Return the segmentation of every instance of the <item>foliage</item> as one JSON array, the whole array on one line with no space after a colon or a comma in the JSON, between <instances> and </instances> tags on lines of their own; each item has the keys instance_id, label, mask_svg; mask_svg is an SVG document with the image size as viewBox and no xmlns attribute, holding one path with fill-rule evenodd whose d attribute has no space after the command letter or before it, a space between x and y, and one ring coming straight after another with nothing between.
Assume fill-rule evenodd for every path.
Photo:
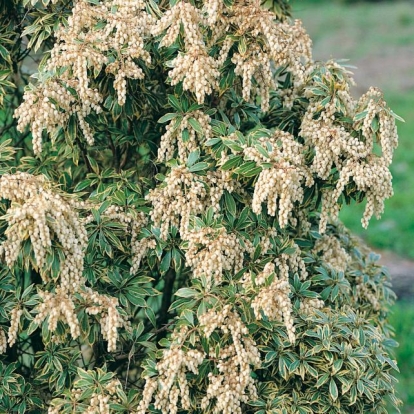
<instances>
[{"instance_id":1,"label":"foliage","mask_svg":"<svg viewBox=\"0 0 414 414\"><path fill-rule=\"evenodd\" d=\"M377 259L336 221L341 204L368 199L362 222L382 213L384 200L392 195L389 167L397 141L394 117L379 90L372 88L356 102L349 95L350 73L337 62L317 63L311 57L310 41L299 21L289 21L287 1L261 3L254 0L193 2L121 0L61 2L9 1L2 20L15 19L5 31L6 38L25 40L4 43L5 82L25 79L23 54L39 51L46 55L34 82L27 85L23 96L11 92L11 83L3 83L4 103L13 95L20 105L16 110L17 127L6 108L3 122L8 125L0 148L2 213L0 290L1 412L98 413L179 413L339 413L386 412L386 400L397 406L392 371L397 368L388 351L394 345L386 319L393 297L385 270L376 264Z\"/></svg>"}]
</instances>

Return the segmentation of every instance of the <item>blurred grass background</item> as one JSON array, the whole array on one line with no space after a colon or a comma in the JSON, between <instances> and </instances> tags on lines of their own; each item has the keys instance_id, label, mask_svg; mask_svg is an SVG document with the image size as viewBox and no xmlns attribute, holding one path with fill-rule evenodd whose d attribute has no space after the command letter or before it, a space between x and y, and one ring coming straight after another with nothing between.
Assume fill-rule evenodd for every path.
<instances>
[{"instance_id":1,"label":"blurred grass background","mask_svg":"<svg viewBox=\"0 0 414 414\"><path fill-rule=\"evenodd\" d=\"M349 64L358 67L353 71L357 86L353 91L355 97L361 95L370 86L378 86L384 91L385 97L393 111L405 119L406 123L398 123L398 128L400 140L391 169L393 175L394 197L386 201L385 212L380 221L372 219L367 231L361 227L360 219L365 205L345 206L340 215L347 227L364 239L375 249L391 251L396 269L404 263L405 271L412 289L414 282L414 262L406 259L414 259L414 48L414 1L391 1L371 2L338 0L290 0L293 7L293 16L302 20L313 41L314 47L314 58L318 60L335 59L349 59ZM401 372L397 375L399 396L404 402L401 412L405 414L414 413L414 296L409 296L403 301L398 301L394 307L390 323L395 327L396 339L400 345L395 354Z\"/></svg>"}]
</instances>

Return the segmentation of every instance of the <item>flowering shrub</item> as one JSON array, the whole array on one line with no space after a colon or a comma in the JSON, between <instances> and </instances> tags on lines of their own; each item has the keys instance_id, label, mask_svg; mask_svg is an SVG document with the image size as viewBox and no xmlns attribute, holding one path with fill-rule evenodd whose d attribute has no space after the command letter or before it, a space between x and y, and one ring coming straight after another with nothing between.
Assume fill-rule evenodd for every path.
<instances>
[{"instance_id":1,"label":"flowering shrub","mask_svg":"<svg viewBox=\"0 0 414 414\"><path fill-rule=\"evenodd\" d=\"M342 204L367 200L362 225L366 227L372 215L381 216L385 199L392 195L390 165L397 142L395 116L375 87L356 101L350 94L351 73L337 62L316 62L312 59L311 42L300 22L290 20L286 1L232 0L147 0L8 1L1 35L10 40L0 47L3 71L0 80L1 96L10 97L14 81L19 98L21 68L32 48L45 52L35 82L27 85L7 131L20 130L0 145L1 244L0 297L0 412L9 413L299 413L386 413L386 402L399 405L393 391L395 363L388 352L392 342L386 314L393 297L387 274L374 256L336 220ZM14 40L21 35L28 49L19 61ZM17 27L9 24L16 16L22 20Z\"/></svg>"}]
</instances>

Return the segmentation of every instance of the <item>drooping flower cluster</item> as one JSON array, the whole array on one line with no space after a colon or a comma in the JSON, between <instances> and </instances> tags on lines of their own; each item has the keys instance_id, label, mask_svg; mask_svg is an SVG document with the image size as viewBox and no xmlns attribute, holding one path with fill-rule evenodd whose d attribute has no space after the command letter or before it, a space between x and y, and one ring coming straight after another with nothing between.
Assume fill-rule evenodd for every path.
<instances>
[{"instance_id":1,"label":"drooping flower cluster","mask_svg":"<svg viewBox=\"0 0 414 414\"><path fill-rule=\"evenodd\" d=\"M0 354L2 354L6 351L7 345L7 338L5 333L3 329L0 329ZM12 321L11 323L16 323Z\"/></svg>"},{"instance_id":2,"label":"drooping flower cluster","mask_svg":"<svg viewBox=\"0 0 414 414\"><path fill-rule=\"evenodd\" d=\"M143 40L149 35L154 19L145 9L146 5L143 0L107 0L98 4L94 4L86 0L80 0L75 3L67 25L56 32L57 40L47 65L50 74L40 81L39 85L26 91L24 97L24 103L17 109L15 116L19 118L18 127L21 132L29 123L33 133L34 151L38 155L41 151L43 129L52 134L64 127L72 114L76 114L78 124L87 142L92 145L94 141L92 129L85 119L92 111L101 112L102 93L90 85L90 78L98 75L104 66L106 72L115 75L114 88L117 92L119 105L124 105L126 98L126 79L142 79L145 75L135 60L140 59L148 64L152 61Z\"/></svg>"},{"instance_id":3,"label":"drooping flower cluster","mask_svg":"<svg viewBox=\"0 0 414 414\"><path fill-rule=\"evenodd\" d=\"M187 166L183 165L178 165L170 169L171 170L165 178L163 185L156 188L150 191L146 198L152 202L153 208L150 214L153 223L161 228L161 237L166 238L171 226L175 226L179 229L181 236L185 239L189 230L190 218L202 214L211 206L213 210L218 211L218 204L225 190L232 192L235 188L239 188L240 184L231 179L231 173L227 171L218 171L208 172L206 176L201 176L191 172Z\"/></svg>"},{"instance_id":4,"label":"drooping flower cluster","mask_svg":"<svg viewBox=\"0 0 414 414\"><path fill-rule=\"evenodd\" d=\"M213 90L218 89L218 79L220 74L216 60L208 54L203 37L201 25L203 19L201 11L194 6L190 2L179 1L170 9L166 12L154 27L153 32L156 36L165 32L161 42L161 46L169 46L173 44L179 35L182 24L185 47L185 51L179 53L177 57L171 62L172 69L168 74L171 80L171 84L175 85L181 82L184 90L188 90L194 93L199 104L203 103L206 95L212 94Z\"/></svg>"},{"instance_id":5,"label":"drooping flower cluster","mask_svg":"<svg viewBox=\"0 0 414 414\"><path fill-rule=\"evenodd\" d=\"M161 234L163 238L166 238L171 225L179 228L181 234L184 235L188 232L190 219L191 215L195 215L202 214L206 208L207 192L202 177L190 172L184 164L171 169L170 173L165 179L165 186L156 188L149 193L147 197L153 204L153 208L150 214L153 222L161 228Z\"/></svg>"},{"instance_id":6,"label":"drooping flower cluster","mask_svg":"<svg viewBox=\"0 0 414 414\"><path fill-rule=\"evenodd\" d=\"M127 324L126 322L121 316L117 309L118 305L118 298L100 294L87 287L80 294L88 305L85 309L86 313L90 315L100 315L100 324L103 337L108 343L108 350L116 350L116 342L118 337L117 330Z\"/></svg>"},{"instance_id":7,"label":"drooping flower cluster","mask_svg":"<svg viewBox=\"0 0 414 414\"><path fill-rule=\"evenodd\" d=\"M392 181L392 176L387 165L385 163L383 158L372 155L362 162L351 160L346 163L343 168L336 188L332 195L333 200L337 199L342 192L345 186L349 181L351 176L359 191L365 191L367 202L362 220L363 228L367 228L370 219L374 214L379 219L384 210L384 200L393 196Z\"/></svg>"},{"instance_id":8,"label":"drooping flower cluster","mask_svg":"<svg viewBox=\"0 0 414 414\"><path fill-rule=\"evenodd\" d=\"M351 260L350 256L343 247L340 242L335 236L331 235L325 235L316 241L313 251L316 253L322 252L322 258L325 264L332 267L335 270L339 272L345 272L349 263Z\"/></svg>"},{"instance_id":9,"label":"drooping flower cluster","mask_svg":"<svg viewBox=\"0 0 414 414\"><path fill-rule=\"evenodd\" d=\"M219 373L217 374L210 373L208 378L209 382L207 389L207 394L203 399L201 403L201 408L205 410L208 407L213 407L212 412L216 414L220 413L227 414L242 414L241 404L246 402L250 399L254 399L257 395L256 387L253 378L251 377L252 367L258 368L261 363L259 352L254 342L248 334L248 330L241 320L239 315L232 309L230 305L226 305L220 310L211 310L207 312L200 317L200 324L207 339L217 328L225 335L229 335L231 339L231 343L227 346L220 348L219 360L217 366Z\"/></svg>"},{"instance_id":10,"label":"drooping flower cluster","mask_svg":"<svg viewBox=\"0 0 414 414\"><path fill-rule=\"evenodd\" d=\"M52 292L39 291L39 295L42 301L36 308L37 313L34 319L34 323L40 325L44 320L48 319L48 329L53 333L57 328L58 322L61 321L65 322L70 328L71 336L76 339L80 334L80 328L76 313L76 308L72 297L65 291L58 288L56 293Z\"/></svg>"},{"instance_id":11,"label":"drooping flower cluster","mask_svg":"<svg viewBox=\"0 0 414 414\"><path fill-rule=\"evenodd\" d=\"M238 44L238 50L233 54L232 61L235 65L235 73L241 77L243 85L242 94L245 100L250 101L253 88L253 78L255 82L254 95L260 97L260 103L263 111L268 111L270 92L278 87L273 77L271 66L272 61L276 67L286 67L293 75L294 83L292 91L284 91L287 106L291 103L297 92L304 84L312 66L311 41L298 20L291 24L287 22L275 22L275 16L272 12L262 9L260 0L239 0L234 2L232 9L212 9L218 13L219 19L218 23L214 29L217 37L226 33L227 37L223 43L223 48L220 54L219 61L225 61L227 55L235 41L229 32L229 27L233 28L230 32L242 37ZM208 20L216 22L210 15Z\"/></svg>"},{"instance_id":12,"label":"drooping flower cluster","mask_svg":"<svg viewBox=\"0 0 414 414\"><path fill-rule=\"evenodd\" d=\"M259 165L263 163L272 165L264 169L260 174L255 185L255 189L253 197L252 209L257 214L262 213L262 203L267 201L267 213L274 216L277 210L280 228L286 227L293 209L294 203L302 201L303 197L303 185L310 186L313 184L313 178L306 166L304 160L304 150L302 145L293 139L295 138L288 133L277 131L274 135L268 138L263 137L259 139L259 144L264 149L264 153L259 151L257 147L247 147L244 151L247 159L254 160Z\"/></svg>"},{"instance_id":13,"label":"drooping flower cluster","mask_svg":"<svg viewBox=\"0 0 414 414\"><path fill-rule=\"evenodd\" d=\"M170 348L163 351L163 356L157 365L158 377L146 378L143 396L138 408L137 414L145 414L150 403L154 398L154 407L164 414L177 413L179 405L183 409L187 410L191 408L189 384L186 375L188 371L198 374L198 369L206 357L215 362L218 374L209 373L208 378L208 384L205 397L201 400L201 409L205 410L209 408L213 413L241 413L241 404L255 398L257 394L255 383L251 375L253 367L257 368L261 364L259 352L256 345L249 335L248 331L237 312L229 305L225 305L221 310L211 309L199 317L199 342L203 336L208 342L214 331L219 331L228 338L228 344L221 345L219 353L211 347L211 352L208 356L202 351L188 347L187 338L190 333L188 327L182 327L172 333Z\"/></svg>"},{"instance_id":14,"label":"drooping flower cluster","mask_svg":"<svg viewBox=\"0 0 414 414\"><path fill-rule=\"evenodd\" d=\"M209 287L213 284L218 285L222 282L223 272L229 271L235 274L243 267L244 251L236 235L227 233L223 227L217 229L209 227L202 228L190 231L186 236L188 243L188 248L185 256L187 265L193 269L193 276L198 278L204 275L209 282Z\"/></svg>"},{"instance_id":15,"label":"drooping flower cluster","mask_svg":"<svg viewBox=\"0 0 414 414\"><path fill-rule=\"evenodd\" d=\"M0 342L0 354L6 351L7 343L8 342L9 346L13 346L17 339L21 317L23 313L23 309L21 309L17 304L12 310L10 314L10 326L8 332L8 341L4 341ZM0 340L4 338L5 340L5 335L3 330L1 330L1 334Z\"/></svg>"},{"instance_id":16,"label":"drooping flower cluster","mask_svg":"<svg viewBox=\"0 0 414 414\"><path fill-rule=\"evenodd\" d=\"M398 143L395 122L393 115L386 105L381 92L373 87L357 101L352 98L349 91L349 73L340 69L338 64L330 62L325 70L323 75L314 77L304 94L310 98L310 102L302 121L300 134L304 138L306 143L315 149L315 154L311 167L312 171L322 179L327 179L330 175L333 168L339 170L339 179L334 190L323 195L323 204L320 226L320 232L324 233L329 215L335 220L339 212L338 199L351 178L358 190L366 194L367 203L362 222L363 227L367 227L370 218L374 214L378 217L382 214L384 206L384 200L392 196L392 178L389 168L393 153ZM337 85L331 100L322 106L320 101L328 96L329 82ZM348 126L342 122L344 115L354 122ZM379 147L382 154L375 154L374 149L376 143Z\"/></svg>"},{"instance_id":17,"label":"drooping flower cluster","mask_svg":"<svg viewBox=\"0 0 414 414\"><path fill-rule=\"evenodd\" d=\"M90 373L81 371L80 380L75 382L75 386L71 391L71 400L73 405L73 409L82 409L82 413L87 414L111 414L111 404L119 402L119 396L122 391L122 386L119 380L114 378L107 382L103 387L101 382L98 387L100 388L89 394L89 391L80 386L80 382L90 378ZM62 403L62 400L54 400L53 405L49 407L48 414L57 414L61 413L67 403Z\"/></svg>"},{"instance_id":18,"label":"drooping flower cluster","mask_svg":"<svg viewBox=\"0 0 414 414\"><path fill-rule=\"evenodd\" d=\"M73 107L76 103L76 99L67 88L62 85L58 80L50 79L38 85L36 89L26 91L23 97L23 102L16 110L14 115L18 120L18 130L22 133L26 125L30 124L32 135L33 150L35 154L40 154L42 150L42 134L43 130L52 135L56 132L57 127L62 127L67 124ZM100 111L101 96L95 91L88 90L88 94L89 108L83 112L86 115L92 107L98 114ZM84 121L84 117L79 118L86 140L90 143L94 142L88 124Z\"/></svg>"},{"instance_id":19,"label":"drooping flower cluster","mask_svg":"<svg viewBox=\"0 0 414 414\"><path fill-rule=\"evenodd\" d=\"M9 226L6 231L7 239L2 243L1 248L8 266L12 266L20 251L22 242L30 237L37 268L44 282L48 282L50 278L46 258L52 247L52 242L55 236L65 251L65 260L61 263L60 274L60 282L63 290L71 292L78 290L82 280L83 262L83 254L87 241L87 235L85 229L72 205L53 189L43 176L34 176L30 174L20 172L13 175L3 175L0 179L0 197L10 200L12 204L8 210L5 218Z\"/></svg>"},{"instance_id":20,"label":"drooping flower cluster","mask_svg":"<svg viewBox=\"0 0 414 414\"><path fill-rule=\"evenodd\" d=\"M166 131L161 138L161 142L158 151L158 157L160 161L167 161L173 158L176 151L178 148L178 155L177 159L181 162L185 163L190 153L199 149L200 144L208 140L211 136L210 117L199 110L187 114L182 117L174 118L166 127ZM188 133L188 137L184 140L183 135L184 130Z\"/></svg>"},{"instance_id":21,"label":"drooping flower cluster","mask_svg":"<svg viewBox=\"0 0 414 414\"><path fill-rule=\"evenodd\" d=\"M45 177L20 172L13 175L3 175L0 179L0 197L13 201L4 218L8 221L7 238L0 246L1 252L7 265L11 267L17 259L23 242L29 238L33 250L35 267L45 284L52 281L51 272L51 263L48 257L55 248L54 243L58 241L63 254L58 274L54 291L44 291L39 289L38 293L42 301L36 308L34 323L40 324L47 318L50 332L55 332L59 319L69 326L72 337L76 338L81 334L76 309L76 293L82 294L89 303L96 304L89 308L89 314L101 314L102 333L108 341L108 350L116 349L117 329L124 324L117 311L117 299L98 294L85 287L85 280L83 276L84 256L87 243L87 233L75 207L76 203L57 191ZM9 332L9 344L12 345L16 340L19 322L23 311L18 304L11 312L12 323Z\"/></svg>"},{"instance_id":22,"label":"drooping flower cluster","mask_svg":"<svg viewBox=\"0 0 414 414\"><path fill-rule=\"evenodd\" d=\"M295 330L293 322L292 309L292 304L289 297L290 293L290 287L289 280L285 278L280 278L276 276L276 271L274 263L269 262L265 266L262 273L258 275L255 280L255 285L259 287L258 292L251 305L258 320L262 319L262 314L266 316L269 320L285 321L284 322L290 342L294 343L295 339ZM269 284L269 279L274 279L270 282Z\"/></svg>"},{"instance_id":23,"label":"drooping flower cluster","mask_svg":"<svg viewBox=\"0 0 414 414\"><path fill-rule=\"evenodd\" d=\"M155 399L154 406L164 414L177 413L179 398L182 409L190 410L190 393L188 383L185 372L190 371L194 374L198 375L198 368L204 360L205 356L203 352L196 349L185 349L184 344L185 339L188 333L188 329L184 327L173 333L171 347L163 352L163 358L157 363L158 379L148 378L143 393L143 397L138 407L137 414L145 414L155 392Z\"/></svg>"},{"instance_id":24,"label":"drooping flower cluster","mask_svg":"<svg viewBox=\"0 0 414 414\"><path fill-rule=\"evenodd\" d=\"M318 299L306 298L301 301L300 306L300 312L306 315L312 315L315 311L316 310L320 310L324 308L325 304L324 300Z\"/></svg>"}]
</instances>

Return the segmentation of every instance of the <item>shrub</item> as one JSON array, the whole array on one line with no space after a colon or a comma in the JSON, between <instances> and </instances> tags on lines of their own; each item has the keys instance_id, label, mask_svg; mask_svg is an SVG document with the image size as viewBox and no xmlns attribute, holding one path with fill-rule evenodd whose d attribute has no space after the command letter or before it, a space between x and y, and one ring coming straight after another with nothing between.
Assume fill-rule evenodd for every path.
<instances>
[{"instance_id":1,"label":"shrub","mask_svg":"<svg viewBox=\"0 0 414 414\"><path fill-rule=\"evenodd\" d=\"M310 40L300 22L288 20L288 3L250 0L203 1L79 0L74 2L17 0L3 3L1 91L3 98L0 193L1 198L0 349L0 412L57 413L386 413L386 400L397 406L392 371L397 368L389 353L392 340L386 318L393 296L385 270L377 264L377 259L336 220L342 204L367 199L362 224L366 227L372 214L381 215L384 200L392 195L389 167L397 141L394 116L375 87L356 101L349 93L350 73L337 62L314 62ZM35 83L28 83L22 96L28 53L44 52ZM11 119L12 100L19 105Z\"/></svg>"}]
</instances>

